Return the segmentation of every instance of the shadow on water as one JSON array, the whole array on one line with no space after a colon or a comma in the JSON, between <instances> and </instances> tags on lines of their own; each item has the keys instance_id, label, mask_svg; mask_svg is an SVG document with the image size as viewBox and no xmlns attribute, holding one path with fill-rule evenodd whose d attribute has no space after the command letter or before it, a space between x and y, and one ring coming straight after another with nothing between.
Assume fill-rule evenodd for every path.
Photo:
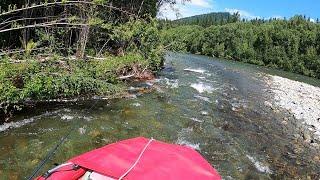
<instances>
[{"instance_id":1,"label":"shadow on water","mask_svg":"<svg viewBox=\"0 0 320 180\"><path fill-rule=\"evenodd\" d=\"M106 101L100 101L91 109L93 101L79 103L74 105L52 108L48 112L40 110L25 117L20 117L13 124L0 126L0 177L7 179L20 179L27 176L59 139L74 127L77 127L66 142L62 146L44 169L51 167L54 162L61 163L75 155L123 139L140 136L151 137L168 142L190 146L196 149L218 170L225 179L250 179L315 178L319 178L320 166L313 158L319 155L317 150L302 142L296 136L297 132L296 128L301 126L293 119L287 126L281 123L283 118L290 116L284 111L280 110L276 111L265 106L264 102L273 98L265 92L268 90L262 77L266 70L262 71L260 67L227 61L222 61L202 56L169 53L167 56L166 67L159 73L157 81L147 83L153 85L156 90L151 93L139 95L130 99L118 99Z\"/></svg>"}]
</instances>

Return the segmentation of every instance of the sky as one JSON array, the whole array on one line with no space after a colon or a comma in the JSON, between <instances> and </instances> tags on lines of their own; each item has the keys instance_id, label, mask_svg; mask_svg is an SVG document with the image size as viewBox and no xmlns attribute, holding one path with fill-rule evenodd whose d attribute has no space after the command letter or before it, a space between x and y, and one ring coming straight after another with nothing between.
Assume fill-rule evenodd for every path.
<instances>
[{"instance_id":1,"label":"sky","mask_svg":"<svg viewBox=\"0 0 320 180\"><path fill-rule=\"evenodd\" d=\"M297 14L305 15L313 20L320 18L320 0L189 0L189 2L185 2L184 4L180 3L173 8L179 11L178 17L185 17L213 12L231 12L229 13L239 12L242 18L248 19L259 18L267 18L265 19L274 18L289 18ZM177 19L176 13L168 6L164 6L161 10L159 16L160 18Z\"/></svg>"}]
</instances>

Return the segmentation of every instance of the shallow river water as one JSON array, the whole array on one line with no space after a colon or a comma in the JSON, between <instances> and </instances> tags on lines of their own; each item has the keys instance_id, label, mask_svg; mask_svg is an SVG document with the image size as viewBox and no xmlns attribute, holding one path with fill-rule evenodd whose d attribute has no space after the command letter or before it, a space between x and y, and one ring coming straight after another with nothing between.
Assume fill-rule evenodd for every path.
<instances>
[{"instance_id":1,"label":"shallow river water","mask_svg":"<svg viewBox=\"0 0 320 180\"><path fill-rule=\"evenodd\" d=\"M267 102L273 103L274 98L266 82L268 74L276 74L280 76L306 82L315 86L320 84L319 80L309 78L230 61L224 61L202 56L168 53L165 67L159 74L155 81L133 85L131 91L140 86L153 88L153 92L137 94L128 99L96 100L78 102L41 109L17 117L14 122L0 125L0 179L21 179L27 177L49 151L67 132L72 131L69 138L58 150L55 155L47 164L42 171L50 167L55 163L62 163L73 156L104 145L124 139L140 136L149 137L168 142L191 146L201 153L219 172L226 179L281 179L285 178L320 179L320 171L319 148L304 140L300 135L306 127L285 110L280 108L271 108ZM282 123L285 118L287 123Z\"/></svg>"}]
</instances>

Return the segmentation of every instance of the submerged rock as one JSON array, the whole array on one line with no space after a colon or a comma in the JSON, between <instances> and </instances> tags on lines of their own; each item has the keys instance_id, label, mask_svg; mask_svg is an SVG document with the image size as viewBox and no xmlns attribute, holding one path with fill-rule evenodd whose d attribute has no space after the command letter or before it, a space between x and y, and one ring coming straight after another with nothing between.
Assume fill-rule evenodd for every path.
<instances>
[{"instance_id":1,"label":"submerged rock","mask_svg":"<svg viewBox=\"0 0 320 180\"><path fill-rule=\"evenodd\" d=\"M209 113L205 111L201 111L201 115L206 116L209 114Z\"/></svg>"},{"instance_id":2,"label":"submerged rock","mask_svg":"<svg viewBox=\"0 0 320 180\"><path fill-rule=\"evenodd\" d=\"M272 172L269 168L269 167L258 161L253 157L248 155L246 155L249 160L253 163L256 169L260 172L265 173L272 174Z\"/></svg>"}]
</instances>

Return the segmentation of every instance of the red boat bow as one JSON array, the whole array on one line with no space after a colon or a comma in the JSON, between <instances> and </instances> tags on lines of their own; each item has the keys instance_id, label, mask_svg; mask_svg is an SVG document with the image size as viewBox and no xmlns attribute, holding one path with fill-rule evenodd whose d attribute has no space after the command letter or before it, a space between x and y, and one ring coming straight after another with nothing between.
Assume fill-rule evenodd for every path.
<instances>
[{"instance_id":1,"label":"red boat bow","mask_svg":"<svg viewBox=\"0 0 320 180\"><path fill-rule=\"evenodd\" d=\"M122 141L117 143L111 144L95 150L86 153L71 159L68 161L74 165L67 165L57 170L46 179L79 179L86 171L90 170L113 179L117 179L121 178L130 180L139 179L150 179L154 180L163 179L184 179L182 180L196 179L207 180L205 179L215 180L221 179L220 175L217 172L199 153L189 147L165 143L160 141L152 140L141 137ZM70 169L67 172L66 169ZM60 169L65 168L65 170Z\"/></svg>"}]
</instances>

